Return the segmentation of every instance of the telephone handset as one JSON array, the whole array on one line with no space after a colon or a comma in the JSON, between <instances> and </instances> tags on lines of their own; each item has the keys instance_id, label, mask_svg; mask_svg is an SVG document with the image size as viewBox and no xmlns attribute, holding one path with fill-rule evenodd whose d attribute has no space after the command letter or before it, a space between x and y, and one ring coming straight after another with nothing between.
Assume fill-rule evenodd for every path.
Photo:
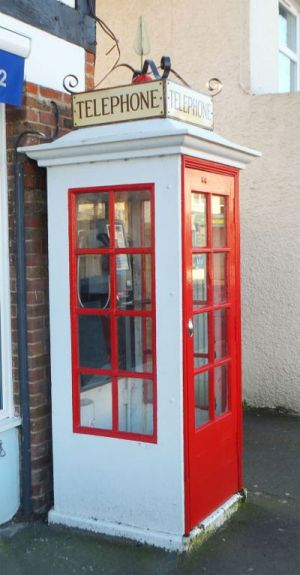
<instances>
[{"instance_id":1,"label":"telephone handset","mask_svg":"<svg viewBox=\"0 0 300 575\"><path fill-rule=\"evenodd\" d=\"M80 256L78 259L78 301L82 307L97 307L103 309L109 307L110 299L109 262L109 256L103 253L100 259L98 255ZM117 291L116 296L119 307L129 308L133 302L133 292L132 269L130 258L128 254L118 254L116 257L116 287ZM100 248L109 247L109 224L107 220L103 219L97 221L97 225L95 230L81 231L79 238L79 247ZM126 248L128 243L122 222L116 220L115 225L115 246L121 248Z\"/></svg>"}]
</instances>

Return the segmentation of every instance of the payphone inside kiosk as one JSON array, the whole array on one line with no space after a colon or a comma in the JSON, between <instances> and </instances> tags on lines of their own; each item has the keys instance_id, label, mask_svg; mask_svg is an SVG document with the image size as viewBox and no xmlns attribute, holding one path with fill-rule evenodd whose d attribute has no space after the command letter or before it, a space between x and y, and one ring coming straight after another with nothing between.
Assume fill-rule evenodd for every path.
<instances>
[{"instance_id":1,"label":"payphone inside kiosk","mask_svg":"<svg viewBox=\"0 0 300 575\"><path fill-rule=\"evenodd\" d=\"M131 538L171 549L183 550L193 537L225 517L240 499L242 487L241 464L241 403L238 173L257 153L228 141L209 130L190 124L187 112L183 121L168 117L137 120L136 111L131 109L134 121L82 127L54 142L22 149L48 171L49 256L54 479L54 506L49 515L49 521ZM145 90L162 83L164 90L176 90L176 85L166 88L163 82L149 82L148 86L128 87L127 103L147 102ZM91 123L91 110L99 110L90 96L80 107L79 125L85 111L87 123ZM167 98L168 102L183 102L181 95ZM159 90L152 103L159 102Z\"/></svg>"}]
</instances>

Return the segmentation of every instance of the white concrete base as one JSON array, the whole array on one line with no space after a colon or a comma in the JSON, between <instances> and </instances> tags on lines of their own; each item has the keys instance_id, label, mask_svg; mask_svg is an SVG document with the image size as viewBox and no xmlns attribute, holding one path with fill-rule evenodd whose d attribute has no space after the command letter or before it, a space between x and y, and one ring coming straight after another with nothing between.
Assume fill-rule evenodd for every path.
<instances>
[{"instance_id":1,"label":"white concrete base","mask_svg":"<svg viewBox=\"0 0 300 575\"><path fill-rule=\"evenodd\" d=\"M163 548L169 551L183 551L182 542L183 544L183 538L174 534L170 534L161 532L155 532L124 524L121 524L73 516L57 512L53 508L48 515L48 521L52 524L58 524L76 528L78 528L111 536L115 536L129 539L157 547Z\"/></svg>"},{"instance_id":2,"label":"white concrete base","mask_svg":"<svg viewBox=\"0 0 300 575\"><path fill-rule=\"evenodd\" d=\"M190 550L193 545L202 543L211 535L225 523L238 508L241 502L245 499L245 495L238 493L229 499L221 506L191 531L188 537L184 538L184 550L186 551Z\"/></svg>"},{"instance_id":3,"label":"white concrete base","mask_svg":"<svg viewBox=\"0 0 300 575\"><path fill-rule=\"evenodd\" d=\"M122 537L164 549L168 551L182 552L187 551L196 543L201 543L222 525L237 509L243 498L242 494L237 494L232 497L208 517L198 526L192 530L188 537L178 535L170 533L156 532L118 523L100 521L100 520L78 517L56 512L53 508L48 515L48 520L50 524L57 524L91 531L111 536Z\"/></svg>"}]
</instances>

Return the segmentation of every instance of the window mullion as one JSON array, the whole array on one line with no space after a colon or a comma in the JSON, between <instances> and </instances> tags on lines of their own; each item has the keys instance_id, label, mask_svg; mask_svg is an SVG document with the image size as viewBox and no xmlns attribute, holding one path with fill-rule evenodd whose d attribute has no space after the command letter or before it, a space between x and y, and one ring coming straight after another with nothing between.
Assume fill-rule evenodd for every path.
<instances>
[{"instance_id":1,"label":"window mullion","mask_svg":"<svg viewBox=\"0 0 300 575\"><path fill-rule=\"evenodd\" d=\"M286 56L291 60L296 63L298 62L298 54L287 47L281 46L279 48L279 52L280 52Z\"/></svg>"}]
</instances>

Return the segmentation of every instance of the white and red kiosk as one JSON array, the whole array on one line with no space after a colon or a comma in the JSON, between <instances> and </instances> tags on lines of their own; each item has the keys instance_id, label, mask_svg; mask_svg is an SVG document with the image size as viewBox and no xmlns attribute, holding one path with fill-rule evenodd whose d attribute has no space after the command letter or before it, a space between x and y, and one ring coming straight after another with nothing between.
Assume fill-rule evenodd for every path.
<instances>
[{"instance_id":1,"label":"white and red kiosk","mask_svg":"<svg viewBox=\"0 0 300 575\"><path fill-rule=\"evenodd\" d=\"M186 109L186 122L166 116L120 123L121 110L117 122L79 128L54 142L22 149L48 169L49 255L54 476L54 506L49 515L49 521L108 534L123 536L170 549L184 550L194 536L221 522L241 498L242 482L241 457L241 395L238 172L258 153L228 141L209 130L190 124ZM106 103L91 104L91 94L77 109L92 124L95 111L106 121L110 112L107 93ZM173 96L173 104L183 107L185 100ZM119 88L119 105L130 100L122 97ZM130 87L141 95L141 86ZM161 96L157 95L151 101L156 105Z\"/></svg>"}]
</instances>

